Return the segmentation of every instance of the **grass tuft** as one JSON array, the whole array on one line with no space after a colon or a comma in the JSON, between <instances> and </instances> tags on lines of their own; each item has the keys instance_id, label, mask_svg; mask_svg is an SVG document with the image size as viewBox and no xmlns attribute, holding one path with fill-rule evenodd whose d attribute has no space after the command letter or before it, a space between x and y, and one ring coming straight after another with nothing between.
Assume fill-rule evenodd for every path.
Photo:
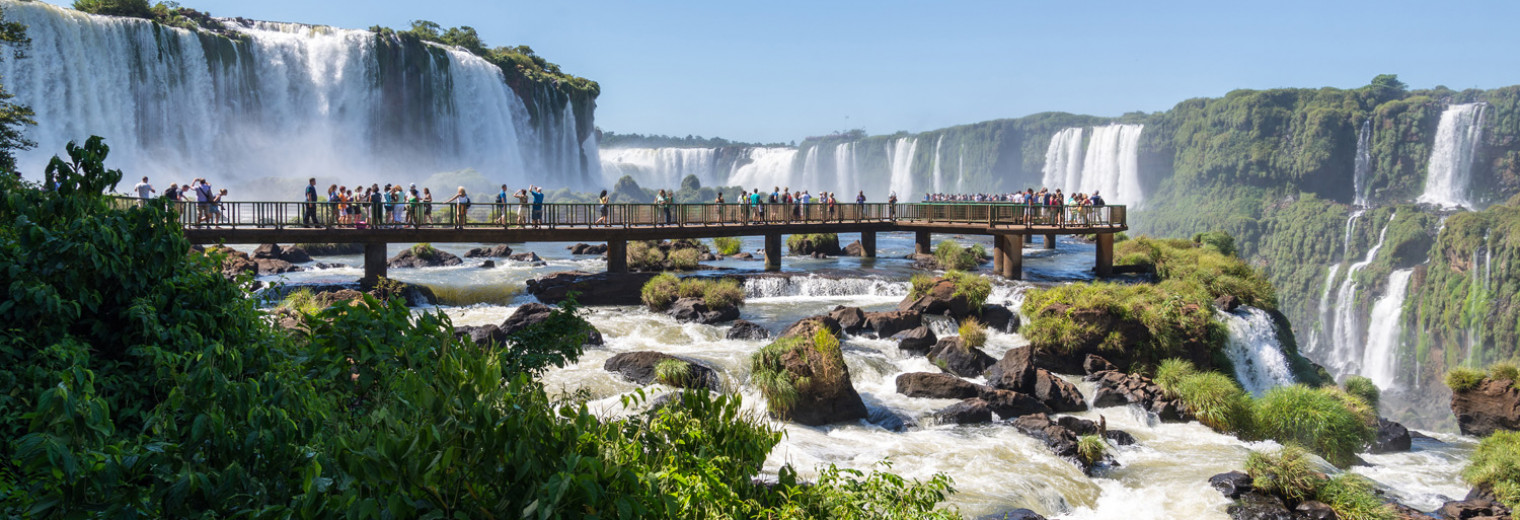
<instances>
[{"instance_id":1,"label":"grass tuft","mask_svg":"<svg viewBox=\"0 0 1520 520\"><path fill-rule=\"evenodd\" d=\"M1520 432L1500 430L1483 439L1473 453L1468 465L1463 469L1462 476L1470 484L1476 487L1492 489L1499 500L1512 509L1520 509Z\"/></svg>"},{"instance_id":2,"label":"grass tuft","mask_svg":"<svg viewBox=\"0 0 1520 520\"><path fill-rule=\"evenodd\" d=\"M1180 401L1185 403L1198 421L1220 432L1249 432L1252 424L1250 397L1229 376L1216 372L1202 372L1185 377L1177 384L1177 395Z\"/></svg>"},{"instance_id":3,"label":"grass tuft","mask_svg":"<svg viewBox=\"0 0 1520 520\"><path fill-rule=\"evenodd\" d=\"M1343 388L1346 393L1359 398L1375 411L1379 408L1380 394L1380 390L1369 378L1354 375L1348 377L1343 384Z\"/></svg>"},{"instance_id":4,"label":"grass tuft","mask_svg":"<svg viewBox=\"0 0 1520 520\"><path fill-rule=\"evenodd\" d=\"M958 330L962 346L967 349L982 347L986 344L988 334L985 326L978 320L974 318L967 318L960 323Z\"/></svg>"},{"instance_id":5,"label":"grass tuft","mask_svg":"<svg viewBox=\"0 0 1520 520\"><path fill-rule=\"evenodd\" d=\"M1355 454L1372 441L1375 435L1375 428L1368 424L1366 416L1347 406L1344 393L1333 387L1316 389L1300 384L1271 388L1256 403L1254 416L1255 432L1263 437L1273 439L1285 444L1292 443L1304 446L1338 467L1346 467L1355 461Z\"/></svg>"},{"instance_id":6,"label":"grass tuft","mask_svg":"<svg viewBox=\"0 0 1520 520\"><path fill-rule=\"evenodd\" d=\"M1246 473L1253 478L1253 484L1256 488L1283 498L1295 505L1316 496L1322 480L1306 450L1296 445L1286 445L1277 452L1272 454L1254 451L1246 459Z\"/></svg>"},{"instance_id":7,"label":"grass tuft","mask_svg":"<svg viewBox=\"0 0 1520 520\"><path fill-rule=\"evenodd\" d=\"M1398 517L1393 508L1377 495L1373 483L1364 477L1351 473L1342 473L1325 482L1316 495L1316 499L1330 506L1336 512L1338 520L1393 520Z\"/></svg>"},{"instance_id":8,"label":"grass tuft","mask_svg":"<svg viewBox=\"0 0 1520 520\"><path fill-rule=\"evenodd\" d=\"M666 359L657 363L655 367L656 379L661 383L670 386L684 388L690 381L690 367L687 362L679 359Z\"/></svg>"},{"instance_id":9,"label":"grass tuft","mask_svg":"<svg viewBox=\"0 0 1520 520\"><path fill-rule=\"evenodd\" d=\"M1463 367L1459 367L1448 371L1445 377L1445 384L1454 392L1466 392L1474 389L1482 383L1485 378L1485 373L1479 370Z\"/></svg>"},{"instance_id":10,"label":"grass tuft","mask_svg":"<svg viewBox=\"0 0 1520 520\"><path fill-rule=\"evenodd\" d=\"M1090 466L1096 464L1103 459L1108 447L1104 439L1097 435L1084 435L1079 438L1077 446L1077 453L1080 460L1086 465Z\"/></svg>"},{"instance_id":11,"label":"grass tuft","mask_svg":"<svg viewBox=\"0 0 1520 520\"><path fill-rule=\"evenodd\" d=\"M738 254L741 250L741 240L736 237L717 237L713 239L714 249L720 254L727 256Z\"/></svg>"},{"instance_id":12,"label":"grass tuft","mask_svg":"<svg viewBox=\"0 0 1520 520\"><path fill-rule=\"evenodd\" d=\"M1176 396L1181 383L1185 379L1196 374L1197 370L1193 363L1184 359L1173 358L1162 361L1155 373L1154 381L1159 386L1169 395Z\"/></svg>"},{"instance_id":13,"label":"grass tuft","mask_svg":"<svg viewBox=\"0 0 1520 520\"><path fill-rule=\"evenodd\" d=\"M1507 380L1514 382L1520 382L1520 369L1515 364L1506 362L1499 362L1489 366L1489 378L1500 381Z\"/></svg>"}]
</instances>

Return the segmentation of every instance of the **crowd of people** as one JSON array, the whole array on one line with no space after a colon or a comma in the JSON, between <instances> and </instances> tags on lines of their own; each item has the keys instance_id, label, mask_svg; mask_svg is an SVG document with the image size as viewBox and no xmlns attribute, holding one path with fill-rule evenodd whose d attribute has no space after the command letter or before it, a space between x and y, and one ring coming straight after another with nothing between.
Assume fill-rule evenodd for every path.
<instances>
[{"instance_id":1,"label":"crowd of people","mask_svg":"<svg viewBox=\"0 0 1520 520\"><path fill-rule=\"evenodd\" d=\"M311 178L304 194L305 203L302 224L309 227L339 226L364 227L416 227L441 223L456 224L469 224L469 209L477 203L463 186L458 187L455 194L441 203L449 206L452 212L447 223L435 220L434 211L435 199L429 187L418 188L414 183L405 188L387 183L383 188L377 183L368 187L358 186L358 193L346 186L330 185L324 200L317 192L316 178ZM537 227L543 224L544 193L542 187L531 186L509 193L508 185L502 184L491 205L495 210L490 218L492 222L505 226L512 224ZM508 210L513 200L518 204L516 214Z\"/></svg>"},{"instance_id":2,"label":"crowd of people","mask_svg":"<svg viewBox=\"0 0 1520 520\"><path fill-rule=\"evenodd\" d=\"M228 193L227 189L216 190L207 179L197 178L187 184L172 183L162 194L163 199L178 203L195 201L192 217L198 225L214 225L227 222L227 216L224 211L223 202ZM133 192L141 199L150 199L158 192L149 182L149 177L143 177L140 183L134 185Z\"/></svg>"},{"instance_id":3,"label":"crowd of people","mask_svg":"<svg viewBox=\"0 0 1520 520\"><path fill-rule=\"evenodd\" d=\"M1029 188L1025 190L1008 193L947 194L943 193L925 193L924 202L999 202L1037 206L1104 206L1105 202L1097 190L1090 195L1074 192L1065 196L1060 188L1053 191L1042 187L1039 191Z\"/></svg>"}]
</instances>

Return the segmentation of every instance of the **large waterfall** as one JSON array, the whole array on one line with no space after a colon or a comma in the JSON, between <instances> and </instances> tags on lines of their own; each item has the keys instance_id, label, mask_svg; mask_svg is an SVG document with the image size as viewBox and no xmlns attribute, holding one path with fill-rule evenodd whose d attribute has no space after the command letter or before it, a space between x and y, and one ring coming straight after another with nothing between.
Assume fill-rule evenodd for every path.
<instances>
[{"instance_id":1,"label":"large waterfall","mask_svg":"<svg viewBox=\"0 0 1520 520\"><path fill-rule=\"evenodd\" d=\"M1377 300L1370 313L1366 344L1361 362L1362 374L1370 379L1381 388L1386 389L1394 387L1397 381L1398 356L1402 330L1403 307L1413 269L1402 269L1391 273L1383 296Z\"/></svg>"},{"instance_id":2,"label":"large waterfall","mask_svg":"<svg viewBox=\"0 0 1520 520\"><path fill-rule=\"evenodd\" d=\"M900 200L916 200L914 193L914 183L912 175L912 165L917 146L917 139L911 138L900 138L895 142L895 146L889 146L888 155L890 159L890 191L896 193Z\"/></svg>"},{"instance_id":3,"label":"large waterfall","mask_svg":"<svg viewBox=\"0 0 1520 520\"><path fill-rule=\"evenodd\" d=\"M747 150L745 160L741 163L736 163L725 185L737 185L751 190L757 188L764 192L773 188L794 187L801 189L800 180L793 177L793 162L798 152L795 148L774 147L776 148L752 148Z\"/></svg>"},{"instance_id":4,"label":"large waterfall","mask_svg":"<svg viewBox=\"0 0 1520 520\"><path fill-rule=\"evenodd\" d=\"M941 157L941 150L945 136L941 135L936 142L933 159L932 177L933 191L939 193L943 192Z\"/></svg>"},{"instance_id":5,"label":"large waterfall","mask_svg":"<svg viewBox=\"0 0 1520 520\"><path fill-rule=\"evenodd\" d=\"M1441 115L1428 167L1425 189L1417 201L1448 207L1458 207L1475 208L1471 199L1471 172L1476 151L1480 145L1486 104L1482 103L1450 105Z\"/></svg>"},{"instance_id":6,"label":"large waterfall","mask_svg":"<svg viewBox=\"0 0 1520 520\"><path fill-rule=\"evenodd\" d=\"M1277 334L1275 323L1267 312L1257 308L1244 306L1231 313L1219 312L1219 316L1229 330L1226 353L1234 367L1235 374L1243 389L1258 396L1272 387L1293 384L1295 380Z\"/></svg>"},{"instance_id":7,"label":"large waterfall","mask_svg":"<svg viewBox=\"0 0 1520 520\"><path fill-rule=\"evenodd\" d=\"M596 179L583 147L595 141L578 139L573 106L544 107L535 127L526 102L511 90L499 68L465 51L380 37L371 32L292 24L252 23L229 19L222 22L244 37L236 40L159 26L143 20L90 15L37 2L5 2L6 17L25 25L32 42L23 58L0 60L0 71L17 100L35 110L38 124L26 132L39 146L18 156L21 171L37 175L48 158L63 151L65 143L100 134L113 146L111 163L131 173L153 176L162 185L204 176L219 184L245 188L234 197L292 197L296 193L258 193L261 179L318 177L320 183L405 182L436 172L473 168L492 179L582 187Z\"/></svg>"},{"instance_id":8,"label":"large waterfall","mask_svg":"<svg viewBox=\"0 0 1520 520\"><path fill-rule=\"evenodd\" d=\"M1331 341L1329 355L1320 360L1327 363L1327 367L1338 375L1358 373L1362 359L1362 344L1364 329L1360 327L1356 297L1358 289L1355 279L1355 274L1373 262L1382 248L1387 231L1396 216L1396 212L1383 227L1379 234L1378 242L1369 250L1364 259L1349 266L1344 279L1337 292L1334 307L1334 318L1329 324L1332 328L1325 334Z\"/></svg>"},{"instance_id":9,"label":"large waterfall","mask_svg":"<svg viewBox=\"0 0 1520 520\"><path fill-rule=\"evenodd\" d=\"M676 188L687 175L695 175L704 186L714 185L720 182L716 175L716 149L710 148L620 148L600 150L600 161L604 180L610 185L623 176L631 176L644 187L659 188Z\"/></svg>"},{"instance_id":10,"label":"large waterfall","mask_svg":"<svg viewBox=\"0 0 1520 520\"><path fill-rule=\"evenodd\" d=\"M1054 135L1047 150L1043 178L1044 186L1051 189L1061 189L1067 192L1100 193L1108 203L1137 205L1144 201L1139 175L1139 141L1145 125L1123 124L1111 124L1092 128L1083 154L1083 128L1066 128Z\"/></svg>"},{"instance_id":11,"label":"large waterfall","mask_svg":"<svg viewBox=\"0 0 1520 520\"><path fill-rule=\"evenodd\" d=\"M1371 138L1371 117L1363 122L1359 131L1356 154L1354 162L1354 176L1353 181L1354 197L1354 205L1358 207L1366 207L1368 203L1367 185L1367 178L1370 174L1371 166L1370 144Z\"/></svg>"},{"instance_id":12,"label":"large waterfall","mask_svg":"<svg viewBox=\"0 0 1520 520\"><path fill-rule=\"evenodd\" d=\"M860 170L856 162L854 142L838 143L834 151L834 156L836 172L836 190L847 190L852 186L861 186Z\"/></svg>"}]
</instances>

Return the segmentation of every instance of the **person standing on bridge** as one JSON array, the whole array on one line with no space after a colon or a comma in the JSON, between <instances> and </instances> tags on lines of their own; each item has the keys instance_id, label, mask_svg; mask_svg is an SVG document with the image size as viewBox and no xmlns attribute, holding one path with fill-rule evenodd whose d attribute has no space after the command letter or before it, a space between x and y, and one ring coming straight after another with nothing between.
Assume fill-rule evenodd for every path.
<instances>
[{"instance_id":1,"label":"person standing on bridge","mask_svg":"<svg viewBox=\"0 0 1520 520\"><path fill-rule=\"evenodd\" d=\"M866 198L862 190L860 190L857 195L856 201L857 203L857 212L856 217L857 221L861 220L864 216L865 212L865 208Z\"/></svg>"},{"instance_id":2,"label":"person standing on bridge","mask_svg":"<svg viewBox=\"0 0 1520 520\"><path fill-rule=\"evenodd\" d=\"M672 222L670 207L670 202L667 193L664 189L659 189L654 202L657 210L663 215L664 221L664 225L670 225ZM656 220L656 228L660 225Z\"/></svg>"},{"instance_id":3,"label":"person standing on bridge","mask_svg":"<svg viewBox=\"0 0 1520 520\"><path fill-rule=\"evenodd\" d=\"M431 195L430 188L424 187L422 190L423 210L424 222L429 225L433 224L432 212L433 208L433 196Z\"/></svg>"},{"instance_id":4,"label":"person standing on bridge","mask_svg":"<svg viewBox=\"0 0 1520 520\"><path fill-rule=\"evenodd\" d=\"M495 198L495 204L499 213L497 221L503 226L508 225L508 206L509 198L507 185L503 184Z\"/></svg>"},{"instance_id":5,"label":"person standing on bridge","mask_svg":"<svg viewBox=\"0 0 1520 520\"><path fill-rule=\"evenodd\" d=\"M303 213L303 226L308 227L318 227L319 225L316 213L316 208L318 200L318 196L315 178L310 178L309 182L304 191L304 199L306 202Z\"/></svg>"},{"instance_id":6,"label":"person standing on bridge","mask_svg":"<svg viewBox=\"0 0 1520 520\"><path fill-rule=\"evenodd\" d=\"M139 206L145 206L147 199L150 199L156 192L149 182L149 178L145 176L140 183L136 184L133 189L140 200L139 202Z\"/></svg>"},{"instance_id":7,"label":"person standing on bridge","mask_svg":"<svg viewBox=\"0 0 1520 520\"><path fill-rule=\"evenodd\" d=\"M461 226L468 223L468 217L467 213L470 205L470 199L464 186L459 186L456 195L444 202L447 204L454 204L453 221L456 227Z\"/></svg>"},{"instance_id":8,"label":"person standing on bridge","mask_svg":"<svg viewBox=\"0 0 1520 520\"><path fill-rule=\"evenodd\" d=\"M895 220L896 218L896 206L898 199L895 191L891 191L888 198L889 210L889 218Z\"/></svg>"},{"instance_id":9,"label":"person standing on bridge","mask_svg":"<svg viewBox=\"0 0 1520 520\"><path fill-rule=\"evenodd\" d=\"M610 228L609 215L609 199L607 190L603 189L600 193L598 200L599 203L598 210L599 215L593 225L600 224Z\"/></svg>"},{"instance_id":10,"label":"person standing on bridge","mask_svg":"<svg viewBox=\"0 0 1520 520\"><path fill-rule=\"evenodd\" d=\"M535 227L541 226L543 222L543 217L544 201L545 195L542 188L535 185L531 187L530 194L532 198L532 220Z\"/></svg>"},{"instance_id":11,"label":"person standing on bridge","mask_svg":"<svg viewBox=\"0 0 1520 520\"><path fill-rule=\"evenodd\" d=\"M519 204L517 211L517 224L520 226L525 226L529 217L528 206L529 197L527 188L523 188L514 193L514 197L518 200Z\"/></svg>"}]
</instances>

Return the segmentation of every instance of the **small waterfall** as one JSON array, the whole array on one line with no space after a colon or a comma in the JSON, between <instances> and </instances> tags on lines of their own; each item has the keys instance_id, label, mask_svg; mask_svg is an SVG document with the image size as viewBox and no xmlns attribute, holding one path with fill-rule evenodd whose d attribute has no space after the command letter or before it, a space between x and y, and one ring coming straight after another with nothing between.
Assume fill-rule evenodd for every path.
<instances>
[{"instance_id":1,"label":"small waterfall","mask_svg":"<svg viewBox=\"0 0 1520 520\"><path fill-rule=\"evenodd\" d=\"M962 144L960 153L958 154L959 170L956 187L956 193L966 193L965 182L965 163L964 144Z\"/></svg>"},{"instance_id":2,"label":"small waterfall","mask_svg":"<svg viewBox=\"0 0 1520 520\"><path fill-rule=\"evenodd\" d=\"M1328 335L1331 331L1330 325L1334 315L1334 310L1330 305L1330 296L1335 278L1339 271L1341 264L1333 264L1329 268L1323 284L1323 289L1318 308L1320 320L1318 327L1312 331L1307 352L1318 353L1322 342L1322 336Z\"/></svg>"},{"instance_id":3,"label":"small waterfall","mask_svg":"<svg viewBox=\"0 0 1520 520\"><path fill-rule=\"evenodd\" d=\"M1229 331L1226 353L1234 366L1236 378L1244 390L1258 396L1272 387L1294 384L1295 379L1277 335L1275 323L1266 311L1244 305L1233 313L1218 312L1220 319L1224 321Z\"/></svg>"},{"instance_id":4,"label":"small waterfall","mask_svg":"<svg viewBox=\"0 0 1520 520\"><path fill-rule=\"evenodd\" d=\"M1338 375L1358 372L1358 365L1363 358L1360 353L1361 335L1364 330L1360 327L1356 306L1356 293L1358 289L1355 280L1355 273L1364 268L1375 260L1383 245L1387 230L1397 214L1393 213L1380 231L1378 241L1368 252L1363 260L1349 266L1344 279L1337 293L1333 333L1329 337L1333 339L1332 349L1328 358L1329 368Z\"/></svg>"},{"instance_id":5,"label":"small waterfall","mask_svg":"<svg viewBox=\"0 0 1520 520\"><path fill-rule=\"evenodd\" d=\"M1365 209L1358 209L1353 211L1349 214L1344 234L1343 243L1343 251L1342 262L1349 260L1349 256L1352 234L1354 230L1354 225L1356 221L1361 215L1365 213Z\"/></svg>"},{"instance_id":6,"label":"small waterfall","mask_svg":"<svg viewBox=\"0 0 1520 520\"><path fill-rule=\"evenodd\" d=\"M904 137L897 140L894 146L889 146L887 151L891 166L890 191L898 194L900 200L912 200L916 199L914 192L914 182L912 174L912 165L917 146L917 139ZM856 189L861 189L865 186L857 184Z\"/></svg>"},{"instance_id":7,"label":"small waterfall","mask_svg":"<svg viewBox=\"0 0 1520 520\"><path fill-rule=\"evenodd\" d=\"M1397 381L1398 354L1401 342L1403 307L1413 269L1403 269L1391 272L1385 293L1374 305L1370 314L1367 335L1367 341L1361 363L1362 368L1361 373L1383 389L1395 388Z\"/></svg>"},{"instance_id":8,"label":"small waterfall","mask_svg":"<svg viewBox=\"0 0 1520 520\"><path fill-rule=\"evenodd\" d=\"M853 141L835 145L834 154L837 186L836 191L845 191L851 187L860 185L858 169L855 156Z\"/></svg>"},{"instance_id":9,"label":"small waterfall","mask_svg":"<svg viewBox=\"0 0 1520 520\"><path fill-rule=\"evenodd\" d=\"M875 296L895 298L902 298L908 295L911 288L906 282L896 282L873 278L834 278L808 275L790 277L776 276L754 277L746 279L744 285L747 298L781 298L785 297L828 298L859 296Z\"/></svg>"},{"instance_id":10,"label":"small waterfall","mask_svg":"<svg viewBox=\"0 0 1520 520\"><path fill-rule=\"evenodd\" d=\"M758 188L763 192L778 187L786 187L795 185L793 174L793 162L798 151L793 148L773 147L775 148L752 148L747 151L745 164L735 166L727 183L750 190Z\"/></svg>"},{"instance_id":11,"label":"small waterfall","mask_svg":"<svg viewBox=\"0 0 1520 520\"><path fill-rule=\"evenodd\" d=\"M933 191L936 193L943 193L941 161L941 148L944 140L944 136L940 135L936 142L933 159L932 179L933 183Z\"/></svg>"},{"instance_id":12,"label":"small waterfall","mask_svg":"<svg viewBox=\"0 0 1520 520\"><path fill-rule=\"evenodd\" d=\"M819 170L818 146L809 147L805 156L801 181L809 186L815 186L819 184L821 177Z\"/></svg>"},{"instance_id":13,"label":"small waterfall","mask_svg":"<svg viewBox=\"0 0 1520 520\"><path fill-rule=\"evenodd\" d=\"M1470 199L1471 183L1470 176L1475 154L1481 143L1482 129L1487 103L1449 105L1441 115L1428 167L1425 189L1417 201L1450 208L1461 207L1475 209Z\"/></svg>"},{"instance_id":14,"label":"small waterfall","mask_svg":"<svg viewBox=\"0 0 1520 520\"><path fill-rule=\"evenodd\" d=\"M600 164L607 183L612 184L625 175L633 177L641 186L652 188L676 188L687 175L694 175L706 186L715 186L723 181L716 176L716 148L615 148L600 150Z\"/></svg>"},{"instance_id":15,"label":"small waterfall","mask_svg":"<svg viewBox=\"0 0 1520 520\"><path fill-rule=\"evenodd\" d=\"M1144 126L1131 124L1113 124L1094 128L1084 156L1080 184L1066 186L1068 191L1074 188L1081 193L1099 193L1111 204L1139 205L1144 199L1140 185L1138 167L1138 145Z\"/></svg>"},{"instance_id":16,"label":"small waterfall","mask_svg":"<svg viewBox=\"0 0 1520 520\"><path fill-rule=\"evenodd\" d=\"M1368 206L1366 181L1371 169L1370 147L1371 131L1371 117L1362 124L1358 135L1357 148L1354 166L1354 205L1358 207L1364 207Z\"/></svg>"},{"instance_id":17,"label":"small waterfall","mask_svg":"<svg viewBox=\"0 0 1520 520\"><path fill-rule=\"evenodd\" d=\"M1083 128L1065 128L1053 135L1047 149L1043 171L1043 185L1051 189L1062 188L1071 189L1080 185L1082 174L1082 146Z\"/></svg>"}]
</instances>

